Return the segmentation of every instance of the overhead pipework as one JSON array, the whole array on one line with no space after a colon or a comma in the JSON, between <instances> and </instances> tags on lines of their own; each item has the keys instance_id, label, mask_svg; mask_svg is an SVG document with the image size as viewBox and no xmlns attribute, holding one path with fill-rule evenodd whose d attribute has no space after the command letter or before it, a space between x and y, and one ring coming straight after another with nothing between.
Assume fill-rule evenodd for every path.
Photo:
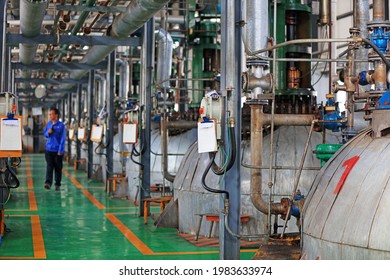
<instances>
[{"instance_id":1,"label":"overhead pipework","mask_svg":"<svg viewBox=\"0 0 390 280\"><path fill-rule=\"evenodd\" d=\"M126 38L138 29L158 11L162 9L170 0L141 0L139 1L132 1L127 7L125 12L116 17L111 27L109 35L115 38ZM95 65L104 59L111 51L115 49L115 46L95 46L91 47L87 53L80 62L90 65ZM78 70L71 73L70 77L74 79L79 79L88 72L84 70Z\"/></svg>"}]
</instances>

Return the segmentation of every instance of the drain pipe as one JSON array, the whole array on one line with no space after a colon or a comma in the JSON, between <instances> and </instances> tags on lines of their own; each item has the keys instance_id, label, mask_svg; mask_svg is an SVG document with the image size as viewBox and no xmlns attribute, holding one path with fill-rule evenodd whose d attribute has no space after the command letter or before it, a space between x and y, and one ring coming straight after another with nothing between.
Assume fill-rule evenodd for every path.
<instances>
[{"instance_id":1,"label":"drain pipe","mask_svg":"<svg viewBox=\"0 0 390 280\"><path fill-rule=\"evenodd\" d=\"M116 17L112 25L110 35L113 37L118 39L125 38L144 25L155 13L163 8L170 0L140 0L138 1L131 1L125 12ZM111 51L115 49L115 46L102 46L94 45L88 52L80 62L81 63L85 63L89 65L95 65L104 59ZM89 71L86 70L78 70L72 72L70 76L73 79L79 79Z\"/></svg>"}]
</instances>

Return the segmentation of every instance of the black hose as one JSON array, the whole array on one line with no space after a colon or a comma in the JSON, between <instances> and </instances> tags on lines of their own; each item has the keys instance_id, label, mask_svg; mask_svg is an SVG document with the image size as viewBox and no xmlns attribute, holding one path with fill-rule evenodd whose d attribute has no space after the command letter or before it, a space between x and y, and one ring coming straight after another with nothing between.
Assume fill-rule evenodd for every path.
<instances>
[{"instance_id":1,"label":"black hose","mask_svg":"<svg viewBox=\"0 0 390 280\"><path fill-rule=\"evenodd\" d=\"M16 182L17 183L13 186L9 186L9 188L18 188L20 186L20 182L17 177L15 173L12 168L9 167L11 166L9 166L7 161L5 162L7 171L10 173L11 177L10 179L12 179L13 178Z\"/></svg>"},{"instance_id":2,"label":"black hose","mask_svg":"<svg viewBox=\"0 0 390 280\"><path fill-rule=\"evenodd\" d=\"M134 163L140 166L141 170L144 170L144 164L141 163L136 161L133 157L134 156L139 156L140 154L140 153L136 151L135 145L134 143L132 149L131 153L130 158L132 161Z\"/></svg>"},{"instance_id":3,"label":"black hose","mask_svg":"<svg viewBox=\"0 0 390 280\"><path fill-rule=\"evenodd\" d=\"M217 175L222 175L227 172L226 171L230 170L233 165L235 161L236 153L236 149L235 134L234 127L231 127L229 128L230 132L230 139L231 151L229 155L228 163L225 169L220 167L213 161L212 166L212 171Z\"/></svg>"},{"instance_id":4,"label":"black hose","mask_svg":"<svg viewBox=\"0 0 390 280\"><path fill-rule=\"evenodd\" d=\"M364 42L372 47L377 54L381 57L383 61L389 69L390 67L390 62L380 50L376 45L369 40L365 38L361 38L363 42Z\"/></svg>"},{"instance_id":5,"label":"black hose","mask_svg":"<svg viewBox=\"0 0 390 280\"><path fill-rule=\"evenodd\" d=\"M210 170L215 158L216 153L212 152L213 153L209 153L210 161L204 172L202 176L202 184L203 188L210 192L215 193L225 194L226 196L225 200L226 199L229 200L229 192L224 190L214 189L211 188L207 186L205 180L207 175Z\"/></svg>"},{"instance_id":6,"label":"black hose","mask_svg":"<svg viewBox=\"0 0 390 280\"><path fill-rule=\"evenodd\" d=\"M101 153L96 151L98 150L97 149L101 146L103 146L103 148L105 148L103 144L102 143L101 141L97 147L96 147L94 151L95 153L96 154L102 156L106 156L107 158L107 154L102 152Z\"/></svg>"}]
</instances>

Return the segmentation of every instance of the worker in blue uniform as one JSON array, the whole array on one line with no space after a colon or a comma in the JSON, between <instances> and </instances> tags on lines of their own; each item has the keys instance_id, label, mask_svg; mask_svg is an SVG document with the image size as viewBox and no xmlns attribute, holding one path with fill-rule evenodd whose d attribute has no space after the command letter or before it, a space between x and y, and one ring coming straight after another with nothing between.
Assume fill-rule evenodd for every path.
<instances>
[{"instance_id":1,"label":"worker in blue uniform","mask_svg":"<svg viewBox=\"0 0 390 280\"><path fill-rule=\"evenodd\" d=\"M47 139L46 146L45 158L47 163L46 172L46 178L44 186L46 189L50 189L53 181L53 169L55 173L55 189L60 190L62 174L63 159L65 143L66 139L66 127L59 119L60 114L58 108L50 108L49 116L50 120L47 124L44 130L44 135Z\"/></svg>"}]
</instances>

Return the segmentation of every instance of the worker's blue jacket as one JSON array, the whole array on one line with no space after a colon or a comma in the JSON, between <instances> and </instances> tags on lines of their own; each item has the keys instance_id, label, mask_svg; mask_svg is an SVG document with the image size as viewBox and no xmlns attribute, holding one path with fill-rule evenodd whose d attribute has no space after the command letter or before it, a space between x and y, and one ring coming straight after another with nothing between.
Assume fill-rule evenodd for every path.
<instances>
[{"instance_id":1,"label":"worker's blue jacket","mask_svg":"<svg viewBox=\"0 0 390 280\"><path fill-rule=\"evenodd\" d=\"M64 124L62 122L58 121L53 125L52 121L49 121L46 126L44 132L44 136L48 139L46 143L46 151L55 152L62 154L64 153L64 150L66 138L66 128ZM48 131L51 127L54 131L50 134L49 135Z\"/></svg>"}]
</instances>

